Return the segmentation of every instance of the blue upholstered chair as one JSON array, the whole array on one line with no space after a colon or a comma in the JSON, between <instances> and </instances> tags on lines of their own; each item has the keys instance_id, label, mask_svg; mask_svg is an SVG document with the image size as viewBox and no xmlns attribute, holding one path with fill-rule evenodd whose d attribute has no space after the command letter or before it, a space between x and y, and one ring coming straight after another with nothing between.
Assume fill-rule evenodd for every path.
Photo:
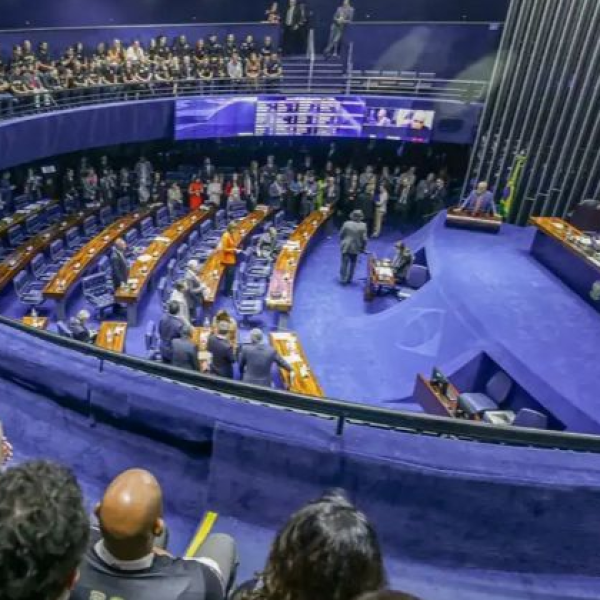
<instances>
[{"instance_id":1,"label":"blue upholstered chair","mask_svg":"<svg viewBox=\"0 0 600 600\"><path fill-rule=\"evenodd\" d=\"M30 265L32 274L35 279L40 281L47 282L54 278L58 270L59 269L48 263L47 262L44 254L40 253L33 258Z\"/></svg>"},{"instance_id":2,"label":"blue upholstered chair","mask_svg":"<svg viewBox=\"0 0 600 600\"><path fill-rule=\"evenodd\" d=\"M173 281L176 275L177 267L177 259L175 258L171 258L168 263L167 266L167 279L171 281Z\"/></svg>"},{"instance_id":3,"label":"blue upholstered chair","mask_svg":"<svg viewBox=\"0 0 600 600\"><path fill-rule=\"evenodd\" d=\"M188 259L189 249L188 245L185 243L180 245L176 252L176 257L177 267L180 269L186 268L185 267Z\"/></svg>"},{"instance_id":4,"label":"blue upholstered chair","mask_svg":"<svg viewBox=\"0 0 600 600\"><path fill-rule=\"evenodd\" d=\"M80 207L79 199L73 196L67 195L64 200L64 208L66 214L72 214L78 211Z\"/></svg>"},{"instance_id":5,"label":"blue upholstered chair","mask_svg":"<svg viewBox=\"0 0 600 600\"><path fill-rule=\"evenodd\" d=\"M44 284L34 280L28 275L26 271L22 271L14 278L13 283L16 294L20 301L22 303L30 307L38 307L44 303L43 290Z\"/></svg>"},{"instance_id":6,"label":"blue upholstered chair","mask_svg":"<svg viewBox=\"0 0 600 600\"><path fill-rule=\"evenodd\" d=\"M33 236L40 232L45 226L44 222L40 213L36 213L28 217L25 221L25 228L29 236Z\"/></svg>"},{"instance_id":7,"label":"blue upholstered chair","mask_svg":"<svg viewBox=\"0 0 600 600\"><path fill-rule=\"evenodd\" d=\"M101 316L104 310L108 309L112 309L115 303L114 293L108 283L106 275L102 273L97 273L82 279L83 294L86 300L92 307L95 313Z\"/></svg>"},{"instance_id":8,"label":"blue upholstered chair","mask_svg":"<svg viewBox=\"0 0 600 600\"><path fill-rule=\"evenodd\" d=\"M8 242L10 246L14 248L19 246L25 242L26 238L25 233L21 225L14 225L8 229L7 236Z\"/></svg>"},{"instance_id":9,"label":"blue upholstered chair","mask_svg":"<svg viewBox=\"0 0 600 600\"><path fill-rule=\"evenodd\" d=\"M548 429L548 417L542 413L528 408L521 408L518 412L512 424L513 426L520 427L540 429Z\"/></svg>"},{"instance_id":10,"label":"blue upholstered chair","mask_svg":"<svg viewBox=\"0 0 600 600\"><path fill-rule=\"evenodd\" d=\"M156 223L157 229L161 230L166 228L169 225L170 221L169 213L166 207L163 206L157 210L156 217Z\"/></svg>"},{"instance_id":11,"label":"blue upholstered chair","mask_svg":"<svg viewBox=\"0 0 600 600\"><path fill-rule=\"evenodd\" d=\"M506 401L511 391L513 383L509 376L502 371L499 371L491 377L486 384L484 393L464 393L459 396L458 401L459 410L469 416L481 415L487 411L499 410L501 405Z\"/></svg>"},{"instance_id":12,"label":"blue upholstered chair","mask_svg":"<svg viewBox=\"0 0 600 600\"><path fill-rule=\"evenodd\" d=\"M108 255L103 255L99 260L96 268L95 273L104 275L106 279L108 287L113 290L112 269Z\"/></svg>"},{"instance_id":13,"label":"blue upholstered chair","mask_svg":"<svg viewBox=\"0 0 600 600\"><path fill-rule=\"evenodd\" d=\"M161 277L157 286L157 295L162 306L166 305L171 293L171 289L168 278L165 276Z\"/></svg>"},{"instance_id":14,"label":"blue upholstered chair","mask_svg":"<svg viewBox=\"0 0 600 600\"><path fill-rule=\"evenodd\" d=\"M209 234L212 228L212 223L209 221L211 220L207 220L202 222L199 229L201 239L204 240Z\"/></svg>"},{"instance_id":15,"label":"blue upholstered chair","mask_svg":"<svg viewBox=\"0 0 600 600\"><path fill-rule=\"evenodd\" d=\"M100 230L100 224L98 220L94 215L89 215L91 216L86 217L83 223L83 228L84 234L87 238L91 238L97 234Z\"/></svg>"},{"instance_id":16,"label":"blue upholstered chair","mask_svg":"<svg viewBox=\"0 0 600 600\"><path fill-rule=\"evenodd\" d=\"M414 292L422 287L428 281L428 268L422 265L412 265L409 270L406 280L406 284L402 286L398 289L398 298L402 300L409 298Z\"/></svg>"},{"instance_id":17,"label":"blue upholstered chair","mask_svg":"<svg viewBox=\"0 0 600 600\"><path fill-rule=\"evenodd\" d=\"M240 283L240 293L243 298L251 298L255 299L264 297L268 288L268 284L266 280L248 275L247 270L247 263L242 260L239 265L238 272L238 276Z\"/></svg>"},{"instance_id":18,"label":"blue upholstered chair","mask_svg":"<svg viewBox=\"0 0 600 600\"><path fill-rule=\"evenodd\" d=\"M58 321L57 324L57 330L59 334L61 337L72 338L72 334L71 331L67 325L62 321Z\"/></svg>"},{"instance_id":19,"label":"blue upholstered chair","mask_svg":"<svg viewBox=\"0 0 600 600\"><path fill-rule=\"evenodd\" d=\"M126 196L117 199L117 213L121 216L126 215L131 212L132 208L130 198Z\"/></svg>"},{"instance_id":20,"label":"blue upholstered chair","mask_svg":"<svg viewBox=\"0 0 600 600\"><path fill-rule=\"evenodd\" d=\"M143 219L140 224L140 234L144 241L149 242L159 233L155 227L151 215Z\"/></svg>"},{"instance_id":21,"label":"blue upholstered chair","mask_svg":"<svg viewBox=\"0 0 600 600\"><path fill-rule=\"evenodd\" d=\"M106 228L112 222L113 218L112 210L110 206L104 206L99 213L99 220L103 228Z\"/></svg>"},{"instance_id":22,"label":"blue upholstered chair","mask_svg":"<svg viewBox=\"0 0 600 600\"><path fill-rule=\"evenodd\" d=\"M248 324L251 317L255 317L263 313L264 307L264 300L256 298L245 298L242 293L242 286L239 276L234 283L233 290L234 307L238 315L241 319L242 324Z\"/></svg>"},{"instance_id":23,"label":"blue upholstered chair","mask_svg":"<svg viewBox=\"0 0 600 600\"><path fill-rule=\"evenodd\" d=\"M71 227L66 233L65 237L66 245L70 253L74 253L81 248L82 248L85 242L81 239L80 233L77 227Z\"/></svg>"},{"instance_id":24,"label":"blue upholstered chair","mask_svg":"<svg viewBox=\"0 0 600 600\"><path fill-rule=\"evenodd\" d=\"M192 250L196 249L200 242L200 236L198 231L193 231L190 235L187 241L188 247Z\"/></svg>"},{"instance_id":25,"label":"blue upholstered chair","mask_svg":"<svg viewBox=\"0 0 600 600\"><path fill-rule=\"evenodd\" d=\"M62 217L62 210L61 206L57 203L56 203L49 206L45 212L46 219L49 224L53 224L59 222Z\"/></svg>"}]
</instances>

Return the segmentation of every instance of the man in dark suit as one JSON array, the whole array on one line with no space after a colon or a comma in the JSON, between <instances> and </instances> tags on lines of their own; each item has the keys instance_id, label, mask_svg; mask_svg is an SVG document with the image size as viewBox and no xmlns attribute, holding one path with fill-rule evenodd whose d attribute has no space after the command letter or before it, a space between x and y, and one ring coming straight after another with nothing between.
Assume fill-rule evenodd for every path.
<instances>
[{"instance_id":1,"label":"man in dark suit","mask_svg":"<svg viewBox=\"0 0 600 600\"><path fill-rule=\"evenodd\" d=\"M207 345L207 351L212 354L211 368L211 372L216 375L223 377L230 378L234 378L233 366L235 362L235 356L233 348L228 338L229 328L229 323L225 321L219 321L217 325L217 334L210 334Z\"/></svg>"},{"instance_id":2,"label":"man in dark suit","mask_svg":"<svg viewBox=\"0 0 600 600\"><path fill-rule=\"evenodd\" d=\"M183 328L184 324L179 315L180 308L177 302L171 301L168 305L168 311L162 316L158 326L158 331L160 339L160 351L163 362L168 363L172 363L173 353L173 341L181 336L181 332Z\"/></svg>"},{"instance_id":3,"label":"man in dark suit","mask_svg":"<svg viewBox=\"0 0 600 600\"><path fill-rule=\"evenodd\" d=\"M112 270L114 287L116 291L123 284L127 282L129 273L129 266L125 255L125 251L127 246L125 241L121 238L116 240L116 241L112 249L110 260Z\"/></svg>"},{"instance_id":4,"label":"man in dark suit","mask_svg":"<svg viewBox=\"0 0 600 600\"><path fill-rule=\"evenodd\" d=\"M340 279L342 284L348 284L352 282L357 260L359 254L365 250L367 242L367 228L363 222L363 215L361 210L355 210L350 214L350 219L344 223L340 232L340 245L342 257Z\"/></svg>"},{"instance_id":5,"label":"man in dark suit","mask_svg":"<svg viewBox=\"0 0 600 600\"><path fill-rule=\"evenodd\" d=\"M192 329L187 325L183 325L180 338L175 338L172 342L173 353L172 360L172 365L179 368L199 371L200 367L198 357L198 348L191 339Z\"/></svg>"},{"instance_id":6,"label":"man in dark suit","mask_svg":"<svg viewBox=\"0 0 600 600\"><path fill-rule=\"evenodd\" d=\"M84 309L78 312L77 316L70 319L68 326L73 338L78 341L89 343L94 343L98 333L88 328L87 323L90 318L90 313Z\"/></svg>"},{"instance_id":7,"label":"man in dark suit","mask_svg":"<svg viewBox=\"0 0 600 600\"><path fill-rule=\"evenodd\" d=\"M301 24L303 16L300 8L296 0L289 0L288 6L283 16L283 41L282 45L284 54L293 54L298 52L298 44Z\"/></svg>"},{"instance_id":8,"label":"man in dark suit","mask_svg":"<svg viewBox=\"0 0 600 600\"><path fill-rule=\"evenodd\" d=\"M240 370L242 374L242 379L244 382L267 387L272 387L273 382L272 377L272 367L275 363L290 373L290 378L293 379L293 372L290 365L276 352L274 348L265 344L262 331L258 329L253 329L250 334L251 340L251 344L244 346L240 353Z\"/></svg>"}]
</instances>

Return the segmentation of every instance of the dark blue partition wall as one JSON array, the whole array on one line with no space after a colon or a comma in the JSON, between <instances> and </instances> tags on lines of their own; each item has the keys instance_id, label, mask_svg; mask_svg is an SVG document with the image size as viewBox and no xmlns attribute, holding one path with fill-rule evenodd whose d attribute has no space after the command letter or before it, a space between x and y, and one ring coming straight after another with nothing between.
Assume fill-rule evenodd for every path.
<instances>
[{"instance_id":1,"label":"dark blue partition wall","mask_svg":"<svg viewBox=\"0 0 600 600\"><path fill-rule=\"evenodd\" d=\"M491 75L502 31L501 25L488 23L473 24L445 23L399 23L379 24L357 23L348 28L347 41L354 43L353 64L355 69L403 70L436 73L439 78L454 79L488 80Z\"/></svg>"},{"instance_id":2,"label":"dark blue partition wall","mask_svg":"<svg viewBox=\"0 0 600 600\"><path fill-rule=\"evenodd\" d=\"M263 18L265 7L270 3L257 0L179 0L175 2L167 0L89 0L85 2L78 0L2 0L0 15L0 28L80 26L100 26L108 24L122 25L156 23L258 21ZM506 14L509 0L496 0L485 2L477 0L370 0L355 0L356 20L429 20L448 21L455 20L486 21L503 20ZM309 4L315 15L315 20L329 20L340 0L311 0Z\"/></svg>"},{"instance_id":3,"label":"dark blue partition wall","mask_svg":"<svg viewBox=\"0 0 600 600\"><path fill-rule=\"evenodd\" d=\"M204 506L254 524L277 527L295 507L333 486L343 486L375 522L389 553L410 560L424 560L453 567L594 576L600 575L596 553L600 498L600 456L491 445L348 425L343 437L335 436L335 421L253 405L82 356L22 332L0 326L0 414L8 432L17 436L19 451L28 456L51 456L70 464L100 489L121 469L138 463L157 472L167 490L176 490L176 511L197 518ZM76 409L79 415L70 410L56 410L56 403Z\"/></svg>"}]
</instances>

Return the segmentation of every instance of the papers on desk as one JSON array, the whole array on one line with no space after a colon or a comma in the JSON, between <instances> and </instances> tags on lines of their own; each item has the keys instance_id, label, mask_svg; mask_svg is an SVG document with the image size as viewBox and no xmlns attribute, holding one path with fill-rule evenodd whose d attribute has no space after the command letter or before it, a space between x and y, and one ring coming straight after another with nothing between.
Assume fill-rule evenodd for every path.
<instances>
[{"instance_id":1,"label":"papers on desk","mask_svg":"<svg viewBox=\"0 0 600 600\"><path fill-rule=\"evenodd\" d=\"M145 263L150 261L154 258L152 256L147 254L143 254L143 255L138 256L137 260L143 263Z\"/></svg>"},{"instance_id":2,"label":"papers on desk","mask_svg":"<svg viewBox=\"0 0 600 600\"><path fill-rule=\"evenodd\" d=\"M291 340L294 338L288 333L280 332L274 332L271 334L274 340L282 341Z\"/></svg>"},{"instance_id":3,"label":"papers on desk","mask_svg":"<svg viewBox=\"0 0 600 600\"><path fill-rule=\"evenodd\" d=\"M296 250L300 248L300 243L296 241L288 241L284 244L284 248L290 250Z\"/></svg>"},{"instance_id":4,"label":"papers on desk","mask_svg":"<svg viewBox=\"0 0 600 600\"><path fill-rule=\"evenodd\" d=\"M170 244L172 240L164 236L157 236L153 241L163 243Z\"/></svg>"},{"instance_id":5,"label":"papers on desk","mask_svg":"<svg viewBox=\"0 0 600 600\"><path fill-rule=\"evenodd\" d=\"M376 270L378 277L383 278L393 278L394 274L392 268L387 266L377 266Z\"/></svg>"},{"instance_id":6,"label":"papers on desk","mask_svg":"<svg viewBox=\"0 0 600 600\"><path fill-rule=\"evenodd\" d=\"M296 353L293 353L285 356L285 358L288 363L293 363L291 364L298 363L304 363L303 359L300 355Z\"/></svg>"}]
</instances>

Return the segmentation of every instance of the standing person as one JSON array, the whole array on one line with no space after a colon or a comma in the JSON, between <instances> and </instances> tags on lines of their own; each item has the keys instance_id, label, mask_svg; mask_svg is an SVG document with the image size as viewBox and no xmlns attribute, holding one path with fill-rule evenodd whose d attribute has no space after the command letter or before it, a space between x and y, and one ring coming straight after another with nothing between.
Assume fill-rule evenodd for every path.
<instances>
[{"instance_id":1,"label":"standing person","mask_svg":"<svg viewBox=\"0 0 600 600\"><path fill-rule=\"evenodd\" d=\"M173 182L169 188L167 195L167 203L170 215L172 220L175 220L178 214L183 211L183 199L181 189L177 183L178 182Z\"/></svg>"},{"instance_id":2,"label":"standing person","mask_svg":"<svg viewBox=\"0 0 600 600\"><path fill-rule=\"evenodd\" d=\"M430 197L431 213L435 213L445 208L446 199L447 195L447 190L445 182L440 176L436 180L433 190ZM431 215L425 215L425 217L429 217Z\"/></svg>"},{"instance_id":3,"label":"standing person","mask_svg":"<svg viewBox=\"0 0 600 600\"><path fill-rule=\"evenodd\" d=\"M293 54L297 52L297 44L302 15L297 0L289 0L289 3L284 15L283 24L283 41L282 45L284 54Z\"/></svg>"},{"instance_id":4,"label":"standing person","mask_svg":"<svg viewBox=\"0 0 600 600\"><path fill-rule=\"evenodd\" d=\"M410 208L410 203L412 192L416 182L416 167L411 167L400 177L399 184L398 205L401 212L405 215L407 214Z\"/></svg>"},{"instance_id":5,"label":"standing person","mask_svg":"<svg viewBox=\"0 0 600 600\"><path fill-rule=\"evenodd\" d=\"M142 155L139 160L135 166L135 171L138 180L138 184L142 184L150 187L152 180L153 168L151 163Z\"/></svg>"},{"instance_id":6,"label":"standing person","mask_svg":"<svg viewBox=\"0 0 600 600\"><path fill-rule=\"evenodd\" d=\"M282 200L285 195L286 191L285 186L283 175L279 174L275 177L275 181L269 186L269 206L275 210L279 210L282 204Z\"/></svg>"},{"instance_id":7,"label":"standing person","mask_svg":"<svg viewBox=\"0 0 600 600\"><path fill-rule=\"evenodd\" d=\"M304 220L310 213L314 211L318 192L318 185L312 172L308 172L306 179L305 192L301 198L301 215Z\"/></svg>"},{"instance_id":8,"label":"standing person","mask_svg":"<svg viewBox=\"0 0 600 600\"><path fill-rule=\"evenodd\" d=\"M360 253L365 251L367 242L367 228L363 221L363 215L361 210L356 210L351 213L349 220L344 223L340 232L340 246L342 258L341 263L340 278L341 284L348 284L352 282L358 256Z\"/></svg>"},{"instance_id":9,"label":"standing person","mask_svg":"<svg viewBox=\"0 0 600 600\"><path fill-rule=\"evenodd\" d=\"M276 364L290 373L290 383L293 379L293 372L290 365L270 346L264 343L264 339L263 332L259 329L253 329L250 333L251 344L245 346L241 349L239 363L243 382L255 385L261 385L267 387L273 387L272 370L272 366Z\"/></svg>"},{"instance_id":10,"label":"standing person","mask_svg":"<svg viewBox=\"0 0 600 600\"><path fill-rule=\"evenodd\" d=\"M188 193L189 205L190 211L194 211L199 209L203 203L203 198L204 186L199 176L193 177L193 179L188 188Z\"/></svg>"},{"instance_id":11,"label":"standing person","mask_svg":"<svg viewBox=\"0 0 600 600\"><path fill-rule=\"evenodd\" d=\"M117 290L127 282L129 274L129 266L125 256L125 252L127 245L123 238L118 238L115 242L111 252L110 261L113 279L114 290Z\"/></svg>"},{"instance_id":12,"label":"standing person","mask_svg":"<svg viewBox=\"0 0 600 600\"><path fill-rule=\"evenodd\" d=\"M341 49L341 45L344 33L347 26L354 19L354 9L351 5L349 0L343 0L342 5L338 7L334 15L331 27L329 40L327 46L324 51L324 56L338 56Z\"/></svg>"},{"instance_id":13,"label":"standing person","mask_svg":"<svg viewBox=\"0 0 600 600\"><path fill-rule=\"evenodd\" d=\"M297 218L301 211L301 207L306 191L306 186L304 174L300 172L296 174L295 180L290 184L290 193L288 197L288 205L287 209L288 217L293 219Z\"/></svg>"},{"instance_id":14,"label":"standing person","mask_svg":"<svg viewBox=\"0 0 600 600\"><path fill-rule=\"evenodd\" d=\"M200 371L198 355L198 349L191 339L192 335L192 328L188 325L184 324L181 330L180 336L172 340L172 349L173 353L172 364L175 367L196 371Z\"/></svg>"},{"instance_id":15,"label":"standing person","mask_svg":"<svg viewBox=\"0 0 600 600\"><path fill-rule=\"evenodd\" d=\"M377 238L380 236L384 220L387 213L389 197L387 186L384 182L380 182L378 195L375 200L375 207L374 222L373 237Z\"/></svg>"},{"instance_id":16,"label":"standing person","mask_svg":"<svg viewBox=\"0 0 600 600\"><path fill-rule=\"evenodd\" d=\"M230 324L225 320L221 320L216 323L216 333L211 333L208 339L207 350L212 355L211 364L211 373L223 377L233 379L234 375L233 367L235 363L235 355L234 348L229 338L230 328Z\"/></svg>"},{"instance_id":17,"label":"standing person","mask_svg":"<svg viewBox=\"0 0 600 600\"><path fill-rule=\"evenodd\" d=\"M430 172L426 178L419 181L416 187L415 196L415 203L414 210L416 219L419 219L431 212L431 204L430 200L435 186L435 174Z\"/></svg>"},{"instance_id":18,"label":"standing person","mask_svg":"<svg viewBox=\"0 0 600 600\"><path fill-rule=\"evenodd\" d=\"M218 331L218 326L219 322L224 321L228 324L229 328L227 337L235 351L237 349L238 341L238 326L236 320L226 311L228 310L220 309L213 318L211 325L212 329L212 333L216 334Z\"/></svg>"},{"instance_id":19,"label":"standing person","mask_svg":"<svg viewBox=\"0 0 600 600\"><path fill-rule=\"evenodd\" d=\"M192 259L187 264L184 274L184 278L187 284L187 288L190 310L193 317L197 319L197 309L202 308L204 304L204 298L205 288L198 274L200 270L200 263L196 260Z\"/></svg>"},{"instance_id":20,"label":"standing person","mask_svg":"<svg viewBox=\"0 0 600 600\"><path fill-rule=\"evenodd\" d=\"M177 302L170 301L167 307L167 311L162 316L158 325L158 331L160 342L159 349L163 362L167 363L171 363L173 356L173 348L172 344L174 339L179 338L184 324L179 316L180 306Z\"/></svg>"},{"instance_id":21,"label":"standing person","mask_svg":"<svg viewBox=\"0 0 600 600\"><path fill-rule=\"evenodd\" d=\"M178 305L179 309L178 316L185 325L192 326L190 318L190 298L189 298L187 281L184 279L180 279L175 282L169 301L169 303L174 303Z\"/></svg>"},{"instance_id":22,"label":"standing person","mask_svg":"<svg viewBox=\"0 0 600 600\"><path fill-rule=\"evenodd\" d=\"M344 217L347 218L358 206L359 182L359 177L357 173L353 171L349 183L345 186L343 207Z\"/></svg>"},{"instance_id":23,"label":"standing person","mask_svg":"<svg viewBox=\"0 0 600 600\"><path fill-rule=\"evenodd\" d=\"M233 284L235 279L235 272L237 260L237 254L241 253L237 246L237 242L235 238L235 226L231 223L230 223L222 237L221 242L221 263L224 267L225 273L224 295L231 297L232 295Z\"/></svg>"},{"instance_id":24,"label":"standing person","mask_svg":"<svg viewBox=\"0 0 600 600\"><path fill-rule=\"evenodd\" d=\"M213 174L212 180L208 186L208 200L211 205L217 208L219 208L221 204L221 197L223 192L223 188L218 174Z\"/></svg>"},{"instance_id":25,"label":"standing person","mask_svg":"<svg viewBox=\"0 0 600 600\"><path fill-rule=\"evenodd\" d=\"M482 213L496 215L496 208L493 193L488 188L488 183L484 181L478 183L476 187L463 202L459 206L460 210L470 212L474 214L478 214Z\"/></svg>"},{"instance_id":26,"label":"standing person","mask_svg":"<svg viewBox=\"0 0 600 600\"><path fill-rule=\"evenodd\" d=\"M358 207L361 212L366 223L367 231L372 233L375 208L374 199L376 188L376 179L373 177L361 190L358 195Z\"/></svg>"}]
</instances>

